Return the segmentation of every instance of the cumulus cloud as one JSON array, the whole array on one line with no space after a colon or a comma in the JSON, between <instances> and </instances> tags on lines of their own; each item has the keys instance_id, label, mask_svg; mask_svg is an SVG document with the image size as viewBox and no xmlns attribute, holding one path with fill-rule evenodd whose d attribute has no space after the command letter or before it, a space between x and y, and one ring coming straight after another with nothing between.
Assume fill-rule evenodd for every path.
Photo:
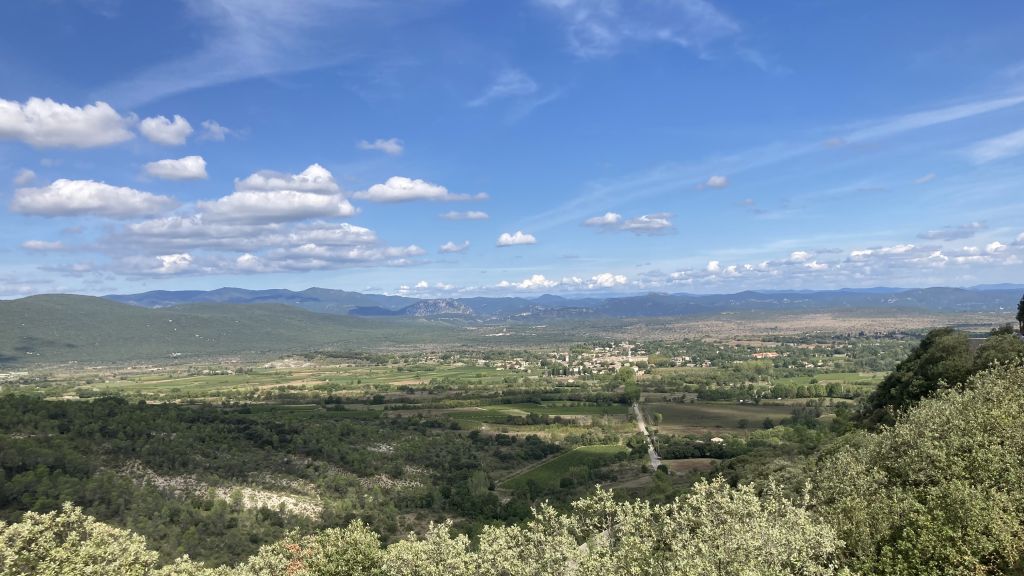
<instances>
[{"instance_id":1,"label":"cumulus cloud","mask_svg":"<svg viewBox=\"0 0 1024 576\"><path fill-rule=\"evenodd\" d=\"M716 273L721 271L720 261L714 260L710 260L707 264L705 268L706 271L712 273Z\"/></svg>"},{"instance_id":2,"label":"cumulus cloud","mask_svg":"<svg viewBox=\"0 0 1024 576\"><path fill-rule=\"evenodd\" d=\"M507 69L500 72L490 86L478 97L467 103L471 107L478 107L483 106L495 100L518 96L525 96L533 94L538 91L539 87L533 79L521 70L513 69Z\"/></svg>"},{"instance_id":3,"label":"cumulus cloud","mask_svg":"<svg viewBox=\"0 0 1024 576\"><path fill-rule=\"evenodd\" d=\"M497 240L497 246L501 247L536 244L536 238L531 234L525 233L521 231L517 231L514 233L502 233Z\"/></svg>"},{"instance_id":4,"label":"cumulus cloud","mask_svg":"<svg viewBox=\"0 0 1024 576\"><path fill-rule=\"evenodd\" d=\"M619 225L622 220L622 215L614 212L606 212L604 215L591 217L584 221L584 226L599 227L613 227Z\"/></svg>"},{"instance_id":5,"label":"cumulus cloud","mask_svg":"<svg viewBox=\"0 0 1024 576\"><path fill-rule=\"evenodd\" d=\"M177 203L170 197L160 196L126 187L119 187L96 181L59 179L44 187L17 189L10 210L24 214L52 217L59 216L92 215L114 218L126 218L153 215L174 207Z\"/></svg>"},{"instance_id":6,"label":"cumulus cloud","mask_svg":"<svg viewBox=\"0 0 1024 576\"><path fill-rule=\"evenodd\" d=\"M465 241L459 244L457 244L452 241L448 241L440 247L439 251L442 253L459 253L463 252L468 249L469 245L470 245L469 241Z\"/></svg>"},{"instance_id":7,"label":"cumulus cloud","mask_svg":"<svg viewBox=\"0 0 1024 576\"><path fill-rule=\"evenodd\" d=\"M15 139L39 148L61 147L88 148L112 145L132 139L135 135L129 130L134 118L122 116L108 104L104 102L78 107L56 102L50 99L31 98L23 103L0 99L0 138Z\"/></svg>"},{"instance_id":8,"label":"cumulus cloud","mask_svg":"<svg viewBox=\"0 0 1024 576\"><path fill-rule=\"evenodd\" d=\"M404 147L402 140L395 138L377 139L373 141L362 140L356 144L358 148L364 150L379 151L392 156L397 156L403 153Z\"/></svg>"},{"instance_id":9,"label":"cumulus cloud","mask_svg":"<svg viewBox=\"0 0 1024 576\"><path fill-rule=\"evenodd\" d=\"M543 275L535 274L519 282L512 282L504 280L498 283L497 287L502 288L514 288L524 290L528 290L546 288L550 288L558 286L559 282L555 280L549 280Z\"/></svg>"},{"instance_id":10,"label":"cumulus cloud","mask_svg":"<svg viewBox=\"0 0 1024 576\"><path fill-rule=\"evenodd\" d=\"M624 275L608 273L601 273L591 278L588 287L593 288L611 288L624 285L628 282L628 278Z\"/></svg>"},{"instance_id":11,"label":"cumulus cloud","mask_svg":"<svg viewBox=\"0 0 1024 576\"><path fill-rule=\"evenodd\" d=\"M1024 154L1024 128L1001 136L979 142L970 147L967 152L970 159L977 164L982 164L1006 158Z\"/></svg>"},{"instance_id":12,"label":"cumulus cloud","mask_svg":"<svg viewBox=\"0 0 1024 576\"><path fill-rule=\"evenodd\" d=\"M277 191L238 191L214 201L201 201L196 205L209 220L247 222L280 222L315 218L346 217L354 215L357 210L341 195L328 195L290 190Z\"/></svg>"},{"instance_id":13,"label":"cumulus cloud","mask_svg":"<svg viewBox=\"0 0 1024 576\"><path fill-rule=\"evenodd\" d=\"M440 215L441 218L448 220L485 220L489 218L489 216L486 212L480 211L466 211L462 212L458 211L450 211Z\"/></svg>"},{"instance_id":14,"label":"cumulus cloud","mask_svg":"<svg viewBox=\"0 0 1024 576\"><path fill-rule=\"evenodd\" d=\"M989 254L997 254L1003 252L1007 249L1007 245L1004 244L998 241L994 241L986 245L985 252Z\"/></svg>"},{"instance_id":15,"label":"cumulus cloud","mask_svg":"<svg viewBox=\"0 0 1024 576\"><path fill-rule=\"evenodd\" d=\"M23 168L16 174L12 181L15 186L25 186L34 181L36 177L36 173L32 169Z\"/></svg>"},{"instance_id":16,"label":"cumulus cloud","mask_svg":"<svg viewBox=\"0 0 1024 576\"><path fill-rule=\"evenodd\" d=\"M789 261L797 263L802 263L808 261L811 257L811 253L804 251L792 251L789 257Z\"/></svg>"},{"instance_id":17,"label":"cumulus cloud","mask_svg":"<svg viewBox=\"0 0 1024 576\"><path fill-rule=\"evenodd\" d=\"M176 159L166 159L148 163L144 167L146 173L154 177L169 180L195 180L207 178L206 165L205 159L200 156L194 155Z\"/></svg>"},{"instance_id":18,"label":"cumulus cloud","mask_svg":"<svg viewBox=\"0 0 1024 576\"><path fill-rule=\"evenodd\" d=\"M278 223L244 223L236 221L221 221L205 219L202 213L188 217L174 216L148 220L130 224L120 236L114 239L117 244L129 244L140 247L160 247L171 246L183 250L202 248L246 252L253 252L262 249L292 247L308 244L335 246L374 245L379 239L372 230L347 223L316 222L294 226L288 226Z\"/></svg>"},{"instance_id":19,"label":"cumulus cloud","mask_svg":"<svg viewBox=\"0 0 1024 576\"><path fill-rule=\"evenodd\" d=\"M212 120L206 120L201 123L203 131L199 138L204 140L217 141L224 141L228 135L233 133L232 130Z\"/></svg>"},{"instance_id":20,"label":"cumulus cloud","mask_svg":"<svg viewBox=\"0 0 1024 576\"><path fill-rule=\"evenodd\" d=\"M152 271L159 274L176 274L186 271L192 264L193 259L191 255L187 253L160 255L156 257L160 265Z\"/></svg>"},{"instance_id":21,"label":"cumulus cloud","mask_svg":"<svg viewBox=\"0 0 1024 576\"><path fill-rule=\"evenodd\" d=\"M808 262L804 264L805 267L811 270L817 271L829 269L829 265L826 263L820 263L815 260L815 261Z\"/></svg>"},{"instance_id":22,"label":"cumulus cloud","mask_svg":"<svg viewBox=\"0 0 1024 576\"><path fill-rule=\"evenodd\" d=\"M981 222L972 222L958 226L948 226L938 229L930 230L918 235L919 238L931 240L951 240L971 238L978 232L985 229L986 225Z\"/></svg>"},{"instance_id":23,"label":"cumulus cloud","mask_svg":"<svg viewBox=\"0 0 1024 576\"><path fill-rule=\"evenodd\" d=\"M190 123L180 115L174 115L173 120L163 116L150 117L142 120L139 125L139 130L143 136L152 142L167 146L179 146L185 144L189 135L193 134L193 129Z\"/></svg>"},{"instance_id":24,"label":"cumulus cloud","mask_svg":"<svg viewBox=\"0 0 1024 576\"><path fill-rule=\"evenodd\" d=\"M58 241L29 240L21 244L22 248L33 251L54 251L63 250L64 246L62 242Z\"/></svg>"},{"instance_id":25,"label":"cumulus cloud","mask_svg":"<svg viewBox=\"0 0 1024 576\"><path fill-rule=\"evenodd\" d=\"M289 174L266 170L257 172L241 180L235 179L235 191L294 191L333 195L339 194L341 190L337 184L331 172L315 162L299 174Z\"/></svg>"},{"instance_id":26,"label":"cumulus cloud","mask_svg":"<svg viewBox=\"0 0 1024 576\"><path fill-rule=\"evenodd\" d=\"M459 194L452 194L446 187L419 179L412 179L405 177L395 176L388 179L385 183L372 185L369 189L355 193L354 198L375 202L392 203L419 200L444 201L480 200L486 199L487 195L482 193L477 195Z\"/></svg>"},{"instance_id":27,"label":"cumulus cloud","mask_svg":"<svg viewBox=\"0 0 1024 576\"><path fill-rule=\"evenodd\" d=\"M722 175L712 175L704 182L703 187L715 189L721 189L725 188L729 185L729 181L727 177Z\"/></svg>"}]
</instances>

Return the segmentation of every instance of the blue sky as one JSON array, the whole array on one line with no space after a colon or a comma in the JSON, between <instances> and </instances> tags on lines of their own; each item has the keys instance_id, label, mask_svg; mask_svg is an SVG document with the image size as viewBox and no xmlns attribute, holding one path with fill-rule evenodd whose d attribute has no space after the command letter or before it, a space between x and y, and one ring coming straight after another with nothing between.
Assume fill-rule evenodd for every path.
<instances>
[{"instance_id":1,"label":"blue sky","mask_svg":"<svg viewBox=\"0 0 1024 576\"><path fill-rule=\"evenodd\" d=\"M0 7L0 298L47 292L105 293L168 289L323 287L424 296L637 292L730 292L748 289L969 285L1024 280L1024 5L1018 2L707 2L703 0L424 0L417 2L350 0L194 0L151 2L108 0L13 0Z\"/></svg>"}]
</instances>

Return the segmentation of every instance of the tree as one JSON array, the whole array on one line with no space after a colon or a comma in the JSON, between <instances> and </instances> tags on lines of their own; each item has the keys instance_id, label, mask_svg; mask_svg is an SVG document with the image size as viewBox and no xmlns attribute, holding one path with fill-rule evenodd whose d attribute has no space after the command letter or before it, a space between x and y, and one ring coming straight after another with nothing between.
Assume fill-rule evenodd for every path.
<instances>
[{"instance_id":1,"label":"tree","mask_svg":"<svg viewBox=\"0 0 1024 576\"><path fill-rule=\"evenodd\" d=\"M963 333L951 328L943 328L930 331L910 355L897 366L868 398L862 416L869 423L886 423L892 421L893 415L912 406L938 389L953 386L965 382L973 372L973 357L967 336Z\"/></svg>"},{"instance_id":2,"label":"tree","mask_svg":"<svg viewBox=\"0 0 1024 576\"><path fill-rule=\"evenodd\" d=\"M966 574L1018 574L1024 560L1024 436L1020 432L1024 401L1024 367L1018 365L994 368L971 378L965 388L940 391L899 416L895 424L876 434L858 432L848 435L821 463L812 482L818 511L846 544L846 566L858 573L883 575L912 574L940 576Z\"/></svg>"},{"instance_id":3,"label":"tree","mask_svg":"<svg viewBox=\"0 0 1024 576\"><path fill-rule=\"evenodd\" d=\"M1023 295L1018 305L1018 311L1017 309L1016 319L1019 324L1020 332L1024 334L1024 297Z\"/></svg>"}]
</instances>

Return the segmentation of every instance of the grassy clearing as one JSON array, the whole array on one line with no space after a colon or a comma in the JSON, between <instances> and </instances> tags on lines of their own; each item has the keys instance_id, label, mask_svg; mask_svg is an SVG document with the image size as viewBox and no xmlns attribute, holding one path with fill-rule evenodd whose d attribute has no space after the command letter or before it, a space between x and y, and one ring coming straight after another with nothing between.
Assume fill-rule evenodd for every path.
<instances>
[{"instance_id":1,"label":"grassy clearing","mask_svg":"<svg viewBox=\"0 0 1024 576\"><path fill-rule=\"evenodd\" d=\"M619 454L625 453L625 448L620 445L595 445L579 447L550 460L536 467L529 469L502 482L501 487L514 490L526 487L531 480L535 481L544 489L557 489L561 479L569 474L571 468L575 467L596 468L606 465L614 461Z\"/></svg>"}]
</instances>

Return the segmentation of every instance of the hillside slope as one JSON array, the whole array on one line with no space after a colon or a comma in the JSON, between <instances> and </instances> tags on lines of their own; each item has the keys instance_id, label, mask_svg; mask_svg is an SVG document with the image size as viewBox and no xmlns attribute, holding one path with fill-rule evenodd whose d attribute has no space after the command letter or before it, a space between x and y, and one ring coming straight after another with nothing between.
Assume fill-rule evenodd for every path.
<instances>
[{"instance_id":1,"label":"hillside slope","mask_svg":"<svg viewBox=\"0 0 1024 576\"><path fill-rule=\"evenodd\" d=\"M375 320L315 313L282 304L194 304L170 308L148 309L93 297L69 295L41 295L0 303L0 366L56 363L74 361L91 363L156 360L171 358L278 353L340 347L372 348L390 344L415 344L450 338L458 332L443 323L401 319Z\"/></svg>"}]
</instances>

